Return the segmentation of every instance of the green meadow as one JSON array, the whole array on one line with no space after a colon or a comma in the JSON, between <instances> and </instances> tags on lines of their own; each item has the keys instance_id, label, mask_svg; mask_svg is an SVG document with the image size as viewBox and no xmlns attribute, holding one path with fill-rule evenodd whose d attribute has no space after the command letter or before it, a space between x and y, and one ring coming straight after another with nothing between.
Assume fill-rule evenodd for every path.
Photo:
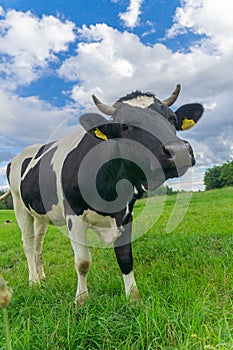
<instances>
[{"instance_id":1,"label":"green meadow","mask_svg":"<svg viewBox=\"0 0 233 350\"><path fill-rule=\"evenodd\" d=\"M43 259L47 279L39 286L29 287L27 266L22 247L21 234L16 222L13 211L0 210L0 273L8 283L13 292L11 302L7 308L10 327L12 350L77 350L117 350L172 350L233 349L233 187L213 191L193 193L187 212L180 224L170 233L166 228L177 199L176 195L150 198L146 213L141 213L147 200L143 199L137 202L134 212L137 222L137 229L142 230L154 214L157 218L146 233L133 242L135 276L142 296L141 301L135 306L125 299L122 277L112 249L104 249L100 247L91 247L93 262L88 278L88 284L90 297L84 306L75 307L73 302L76 290L77 279L73 259L73 255L69 239L56 228L51 226L45 238ZM5 340L5 329L2 310L0 308L0 350L6 349ZM7 219L13 222L8 224L3 223ZM158 216L158 207L162 209Z\"/></svg>"}]
</instances>

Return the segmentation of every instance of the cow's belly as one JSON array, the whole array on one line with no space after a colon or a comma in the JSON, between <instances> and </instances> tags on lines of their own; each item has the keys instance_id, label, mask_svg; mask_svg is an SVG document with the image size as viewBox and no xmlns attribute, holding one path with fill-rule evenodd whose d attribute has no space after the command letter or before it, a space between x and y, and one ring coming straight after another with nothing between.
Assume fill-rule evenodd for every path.
<instances>
[{"instance_id":1,"label":"cow's belly","mask_svg":"<svg viewBox=\"0 0 233 350\"><path fill-rule=\"evenodd\" d=\"M53 209L45 214L41 214L37 213L34 209L30 208L29 209L27 208L31 215L36 218L40 220L45 221L49 224L56 226L62 226L66 225L66 219L64 215L64 208L59 206L60 205L53 205L52 208Z\"/></svg>"},{"instance_id":2,"label":"cow's belly","mask_svg":"<svg viewBox=\"0 0 233 350\"><path fill-rule=\"evenodd\" d=\"M106 244L110 244L114 242L121 235L122 231L117 227L116 220L113 218L109 216L103 216L95 212L90 210L85 210L82 216L83 221L88 224L89 227L94 230L101 240Z\"/></svg>"}]
</instances>

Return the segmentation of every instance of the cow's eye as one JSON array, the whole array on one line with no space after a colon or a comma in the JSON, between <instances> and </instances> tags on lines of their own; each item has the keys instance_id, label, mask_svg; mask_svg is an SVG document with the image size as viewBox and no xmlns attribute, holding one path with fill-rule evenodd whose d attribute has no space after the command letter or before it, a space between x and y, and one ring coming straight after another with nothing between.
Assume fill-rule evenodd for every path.
<instances>
[{"instance_id":1,"label":"cow's eye","mask_svg":"<svg viewBox=\"0 0 233 350\"><path fill-rule=\"evenodd\" d=\"M128 130L129 126L126 124L122 124L122 130L125 130L123 131Z\"/></svg>"}]
</instances>

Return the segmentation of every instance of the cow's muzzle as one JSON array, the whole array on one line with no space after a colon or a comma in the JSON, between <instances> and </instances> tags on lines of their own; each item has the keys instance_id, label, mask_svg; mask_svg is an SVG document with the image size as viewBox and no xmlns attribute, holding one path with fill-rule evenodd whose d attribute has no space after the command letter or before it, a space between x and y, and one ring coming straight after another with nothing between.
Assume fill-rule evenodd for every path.
<instances>
[{"instance_id":1,"label":"cow's muzzle","mask_svg":"<svg viewBox=\"0 0 233 350\"><path fill-rule=\"evenodd\" d=\"M179 140L181 141L173 141L169 142L161 147L160 155L161 159L161 163L164 170L169 173L169 178L171 175L176 176L181 176L185 173L187 169L195 164L195 160L192 148L187 141Z\"/></svg>"}]
</instances>

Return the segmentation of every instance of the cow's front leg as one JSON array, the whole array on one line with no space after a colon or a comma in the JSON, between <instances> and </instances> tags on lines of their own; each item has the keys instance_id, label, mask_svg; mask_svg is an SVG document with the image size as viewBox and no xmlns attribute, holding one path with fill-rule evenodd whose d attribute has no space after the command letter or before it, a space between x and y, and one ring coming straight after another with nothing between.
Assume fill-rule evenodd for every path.
<instances>
[{"instance_id":1,"label":"cow's front leg","mask_svg":"<svg viewBox=\"0 0 233 350\"><path fill-rule=\"evenodd\" d=\"M121 236L115 241L114 246L115 252L119 266L122 272L123 276L126 297L130 299L134 304L140 298L140 294L135 281L133 269L133 261L131 241L131 237L132 223L128 223L125 227L125 229Z\"/></svg>"},{"instance_id":2,"label":"cow's front leg","mask_svg":"<svg viewBox=\"0 0 233 350\"><path fill-rule=\"evenodd\" d=\"M86 235L87 225L83 222L81 218L76 216L69 216L67 219L67 223L69 235L74 253L75 265L76 270L78 277L78 283L75 301L79 303L79 304L83 304L88 296L87 281L87 276L89 269L91 265L91 256L87 244L87 239Z\"/></svg>"}]
</instances>

